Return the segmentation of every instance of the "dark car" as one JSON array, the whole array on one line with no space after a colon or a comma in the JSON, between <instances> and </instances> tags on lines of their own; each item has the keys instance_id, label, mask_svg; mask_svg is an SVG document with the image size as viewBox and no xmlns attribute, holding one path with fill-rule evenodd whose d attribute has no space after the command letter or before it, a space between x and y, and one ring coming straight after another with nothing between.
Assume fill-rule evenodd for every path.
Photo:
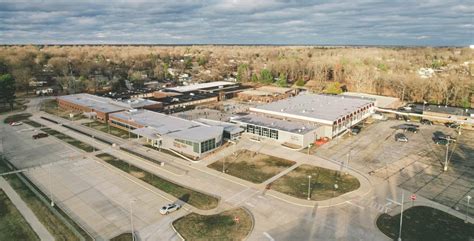
<instances>
[{"instance_id":1,"label":"dark car","mask_svg":"<svg viewBox=\"0 0 474 241\"><path fill-rule=\"evenodd\" d=\"M414 133L417 133L418 132L418 128L414 127L409 127L403 130L405 130L406 133L406 131Z\"/></svg>"},{"instance_id":2,"label":"dark car","mask_svg":"<svg viewBox=\"0 0 474 241\"><path fill-rule=\"evenodd\" d=\"M403 134L401 133L397 133L395 136L395 141L400 142L408 142L408 138Z\"/></svg>"},{"instance_id":3,"label":"dark car","mask_svg":"<svg viewBox=\"0 0 474 241\"><path fill-rule=\"evenodd\" d=\"M459 126L460 125L454 122L449 122L444 124L446 125L444 126L451 128L458 128Z\"/></svg>"},{"instance_id":4,"label":"dark car","mask_svg":"<svg viewBox=\"0 0 474 241\"><path fill-rule=\"evenodd\" d=\"M448 140L444 139L435 139L434 142L438 145L446 145L450 142Z\"/></svg>"},{"instance_id":5,"label":"dark car","mask_svg":"<svg viewBox=\"0 0 474 241\"><path fill-rule=\"evenodd\" d=\"M456 138L450 135L446 135L445 134L437 136L437 139L441 140L445 140L453 142L456 142Z\"/></svg>"},{"instance_id":6,"label":"dark car","mask_svg":"<svg viewBox=\"0 0 474 241\"><path fill-rule=\"evenodd\" d=\"M425 119L421 119L420 122L422 125L433 125L433 122L429 120Z\"/></svg>"},{"instance_id":7,"label":"dark car","mask_svg":"<svg viewBox=\"0 0 474 241\"><path fill-rule=\"evenodd\" d=\"M359 134L362 128L363 127L358 126L354 126L350 128L350 132L352 135L356 135Z\"/></svg>"},{"instance_id":8,"label":"dark car","mask_svg":"<svg viewBox=\"0 0 474 241\"><path fill-rule=\"evenodd\" d=\"M44 133L39 133L32 136L33 139L38 139L48 137L48 134Z\"/></svg>"}]
</instances>

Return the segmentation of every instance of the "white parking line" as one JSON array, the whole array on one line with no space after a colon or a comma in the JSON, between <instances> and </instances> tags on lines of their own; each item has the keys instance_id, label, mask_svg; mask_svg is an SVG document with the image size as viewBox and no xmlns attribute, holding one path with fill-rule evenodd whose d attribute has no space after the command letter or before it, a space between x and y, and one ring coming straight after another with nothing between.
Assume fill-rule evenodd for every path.
<instances>
[{"instance_id":1,"label":"white parking line","mask_svg":"<svg viewBox=\"0 0 474 241\"><path fill-rule=\"evenodd\" d=\"M251 207L255 207L256 206L248 202L246 202L246 206L247 205Z\"/></svg>"},{"instance_id":2,"label":"white parking line","mask_svg":"<svg viewBox=\"0 0 474 241\"><path fill-rule=\"evenodd\" d=\"M267 232L263 232L263 235L267 237L270 241L275 241Z\"/></svg>"},{"instance_id":3,"label":"white parking line","mask_svg":"<svg viewBox=\"0 0 474 241\"><path fill-rule=\"evenodd\" d=\"M365 207L355 204L350 201L345 202L349 204L350 204L364 210L365 208Z\"/></svg>"}]
</instances>

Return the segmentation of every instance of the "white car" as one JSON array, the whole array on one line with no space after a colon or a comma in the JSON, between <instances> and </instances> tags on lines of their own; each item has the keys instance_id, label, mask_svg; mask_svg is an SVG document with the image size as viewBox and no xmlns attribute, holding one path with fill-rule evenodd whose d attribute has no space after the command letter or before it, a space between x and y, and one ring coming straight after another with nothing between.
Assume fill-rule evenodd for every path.
<instances>
[{"instance_id":1,"label":"white car","mask_svg":"<svg viewBox=\"0 0 474 241\"><path fill-rule=\"evenodd\" d=\"M179 210L181 207L181 205L173 203L174 204L168 204L164 206L160 209L160 213L163 215L165 215L171 212L173 212Z\"/></svg>"},{"instance_id":2,"label":"white car","mask_svg":"<svg viewBox=\"0 0 474 241\"><path fill-rule=\"evenodd\" d=\"M23 124L23 122L11 122L10 125L13 126L19 126Z\"/></svg>"}]
</instances>

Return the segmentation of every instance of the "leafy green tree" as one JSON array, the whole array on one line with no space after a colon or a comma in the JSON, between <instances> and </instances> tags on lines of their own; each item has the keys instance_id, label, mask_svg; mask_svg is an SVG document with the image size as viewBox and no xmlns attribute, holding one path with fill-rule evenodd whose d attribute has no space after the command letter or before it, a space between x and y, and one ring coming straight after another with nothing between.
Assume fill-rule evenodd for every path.
<instances>
[{"instance_id":1,"label":"leafy green tree","mask_svg":"<svg viewBox=\"0 0 474 241\"><path fill-rule=\"evenodd\" d=\"M336 82L331 82L327 83L325 88L324 93L331 94L338 94L342 93L341 84L342 83Z\"/></svg>"},{"instance_id":2,"label":"leafy green tree","mask_svg":"<svg viewBox=\"0 0 474 241\"><path fill-rule=\"evenodd\" d=\"M301 86L299 87L304 86L305 83L303 79L298 79L300 80L296 81L295 85L296 83L296 86Z\"/></svg>"},{"instance_id":3,"label":"leafy green tree","mask_svg":"<svg viewBox=\"0 0 474 241\"><path fill-rule=\"evenodd\" d=\"M273 77L270 71L266 69L263 69L260 73L260 79L259 77L260 82L267 84L269 84L273 83Z\"/></svg>"},{"instance_id":4,"label":"leafy green tree","mask_svg":"<svg viewBox=\"0 0 474 241\"><path fill-rule=\"evenodd\" d=\"M287 84L287 79L285 74L281 73L277 82L276 83L278 86L283 87L287 87L288 83Z\"/></svg>"},{"instance_id":5,"label":"leafy green tree","mask_svg":"<svg viewBox=\"0 0 474 241\"><path fill-rule=\"evenodd\" d=\"M4 104L7 103L9 104L11 109L13 110L14 101L16 97L15 94L15 79L9 74L5 74L0 76L0 96L1 100Z\"/></svg>"}]
</instances>

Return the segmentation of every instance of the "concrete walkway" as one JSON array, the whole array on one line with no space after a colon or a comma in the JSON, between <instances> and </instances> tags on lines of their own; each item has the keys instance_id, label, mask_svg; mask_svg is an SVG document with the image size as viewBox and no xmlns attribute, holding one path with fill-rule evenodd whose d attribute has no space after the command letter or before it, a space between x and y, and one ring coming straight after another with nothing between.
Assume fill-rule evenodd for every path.
<instances>
[{"instance_id":1,"label":"concrete walkway","mask_svg":"<svg viewBox=\"0 0 474 241\"><path fill-rule=\"evenodd\" d=\"M0 177L0 187L6 194L32 228L42 241L54 241L54 238L37 218L35 215L27 205L13 189L7 182L4 178Z\"/></svg>"}]
</instances>

